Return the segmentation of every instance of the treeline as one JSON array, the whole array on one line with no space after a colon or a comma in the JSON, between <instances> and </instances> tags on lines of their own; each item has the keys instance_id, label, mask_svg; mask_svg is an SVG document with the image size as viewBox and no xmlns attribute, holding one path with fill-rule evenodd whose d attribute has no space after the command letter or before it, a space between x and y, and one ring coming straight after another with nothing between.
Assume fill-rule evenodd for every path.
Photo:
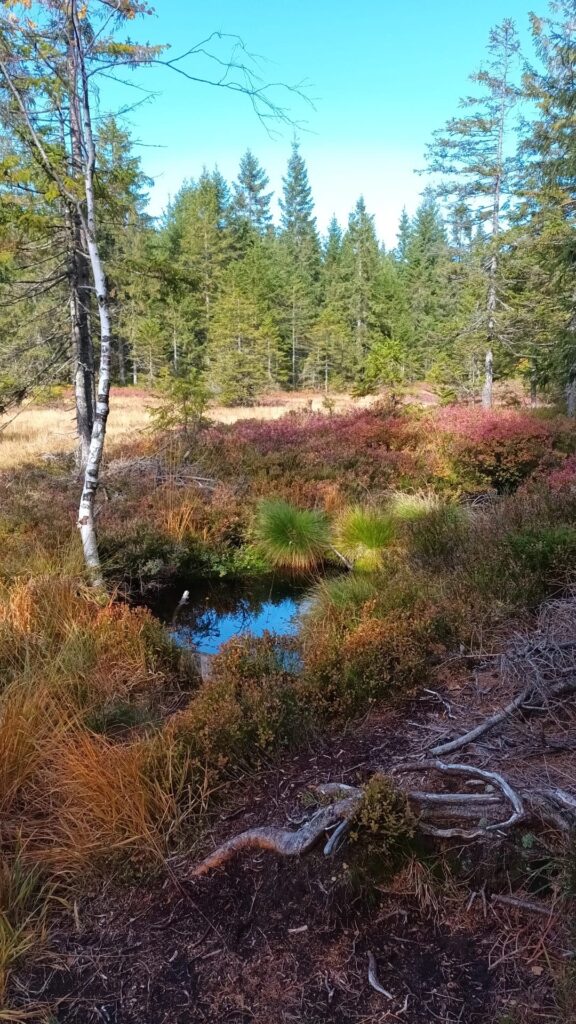
<instances>
[{"instance_id":1,"label":"treeline","mask_svg":"<svg viewBox=\"0 0 576 1024\"><path fill-rule=\"evenodd\" d=\"M204 387L222 403L251 402L268 389L308 387L365 391L428 379L449 397L491 400L491 377L522 377L532 393L565 394L572 413L576 406L576 0L551 3L549 18L532 17L533 61L528 65L520 52L515 26L507 19L491 32L484 66L472 76L474 95L462 99L458 114L434 135L427 157L427 186L415 216L402 215L395 248L387 251L378 239L373 217L360 196L344 227L333 219L324 238L318 231L306 165L298 143L293 144L279 198L280 223L273 222L268 174L250 150L243 155L236 180L230 185L216 169L184 184L159 223L146 215L147 181L127 135L111 117L98 124L97 168L101 245L114 304L114 377L120 383L166 384L178 380ZM64 244L65 216L38 167L29 164L16 136L5 133L0 149L0 285L3 301L0 316L0 390L12 397L43 378L67 379L70 336L67 290L74 269ZM83 312L90 318L93 302L86 289ZM72 323L78 333L81 310Z\"/></svg>"}]
</instances>

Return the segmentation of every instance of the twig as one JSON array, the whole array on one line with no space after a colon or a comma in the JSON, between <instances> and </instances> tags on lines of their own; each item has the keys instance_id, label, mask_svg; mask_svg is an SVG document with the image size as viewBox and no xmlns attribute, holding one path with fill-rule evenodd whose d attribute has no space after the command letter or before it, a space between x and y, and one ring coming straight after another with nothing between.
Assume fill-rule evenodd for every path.
<instances>
[{"instance_id":1,"label":"twig","mask_svg":"<svg viewBox=\"0 0 576 1024\"><path fill-rule=\"evenodd\" d=\"M534 902L511 896L496 894L492 894L490 898L491 902L495 902L525 910L531 912L547 916L551 916L553 910L548 907L543 907Z\"/></svg>"},{"instance_id":2,"label":"twig","mask_svg":"<svg viewBox=\"0 0 576 1024\"><path fill-rule=\"evenodd\" d=\"M368 950L367 954L368 962L368 981L372 988L389 999L393 999L393 996L380 984L377 973L377 967L375 958L372 952Z\"/></svg>"}]
</instances>

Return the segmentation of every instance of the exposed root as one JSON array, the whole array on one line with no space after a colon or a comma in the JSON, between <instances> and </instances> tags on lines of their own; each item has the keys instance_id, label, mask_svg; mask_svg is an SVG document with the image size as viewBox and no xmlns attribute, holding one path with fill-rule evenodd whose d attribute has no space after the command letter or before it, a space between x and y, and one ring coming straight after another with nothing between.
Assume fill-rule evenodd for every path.
<instances>
[{"instance_id":1,"label":"exposed root","mask_svg":"<svg viewBox=\"0 0 576 1024\"><path fill-rule=\"evenodd\" d=\"M500 831L507 830L524 818L525 814L524 806L521 797L499 773L493 772L463 764L448 764L436 759L427 761L411 763L399 766L395 771L404 772L433 770L452 775L463 775L479 778L497 786L512 806L512 814L503 821L487 825L484 830L477 830L472 833L467 833L463 830L445 829L436 828L430 833L437 836L448 838L459 835L465 838L474 838L486 831Z\"/></svg>"},{"instance_id":2,"label":"exposed root","mask_svg":"<svg viewBox=\"0 0 576 1024\"><path fill-rule=\"evenodd\" d=\"M192 877L202 876L211 870L224 864L239 852L250 849L266 850L288 857L299 856L309 851L329 828L342 820L347 821L357 810L361 801L360 790L359 795L348 797L334 804L321 808L308 822L295 832L275 827L264 827L252 829L235 836L218 848L193 869Z\"/></svg>"},{"instance_id":3,"label":"exposed root","mask_svg":"<svg viewBox=\"0 0 576 1024\"><path fill-rule=\"evenodd\" d=\"M551 787L526 790L515 788L502 774L466 764L451 764L435 759L426 761L400 764L393 769L393 776L426 772L438 772L449 776L476 779L488 784L500 793L438 792L402 788L415 814L420 832L438 838L486 839L506 833L520 823L530 819L539 820L565 832L576 825L576 797L561 789ZM364 792L363 788L327 782L314 788L323 796L340 798L327 806L322 807L296 831L271 826L252 829L235 836L219 847L192 870L192 877L199 877L224 864L238 853L248 850L267 850L286 857L300 856L311 850L325 833L334 829L324 848L325 857L334 855L344 841L354 817L362 806ZM506 818L501 816L507 806L510 812ZM498 819L490 822L489 815ZM473 821L474 828L466 824Z\"/></svg>"}]
</instances>

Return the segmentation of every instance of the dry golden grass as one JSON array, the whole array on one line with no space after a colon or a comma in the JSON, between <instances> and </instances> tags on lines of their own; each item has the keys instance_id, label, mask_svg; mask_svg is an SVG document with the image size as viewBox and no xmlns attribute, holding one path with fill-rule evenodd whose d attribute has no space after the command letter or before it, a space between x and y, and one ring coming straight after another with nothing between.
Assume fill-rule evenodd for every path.
<instances>
[{"instance_id":1,"label":"dry golden grass","mask_svg":"<svg viewBox=\"0 0 576 1024\"><path fill-rule=\"evenodd\" d=\"M0 418L0 470L11 469L55 455L72 453L76 446L74 402L71 394L49 407L25 406L17 415L13 413ZM108 447L137 441L151 425L150 413L156 403L153 393L138 389L112 389L111 408L108 424ZM322 393L309 391L290 394L279 392L269 396L261 405L249 407L210 407L207 416L218 422L230 424L240 420L250 419L275 420L293 411L328 412ZM331 409L336 412L343 412L349 409L364 407L376 401L374 396L356 399L344 394L331 397Z\"/></svg>"},{"instance_id":2,"label":"dry golden grass","mask_svg":"<svg viewBox=\"0 0 576 1024\"><path fill-rule=\"evenodd\" d=\"M15 417L13 413L0 419L0 470L13 468L39 459L45 456L74 452L76 445L76 431L74 406L71 395L51 407L26 406ZM150 423L150 410L154 404L154 397L141 391L115 390L112 396L110 417L108 424L108 440L110 444L137 440Z\"/></svg>"}]
</instances>

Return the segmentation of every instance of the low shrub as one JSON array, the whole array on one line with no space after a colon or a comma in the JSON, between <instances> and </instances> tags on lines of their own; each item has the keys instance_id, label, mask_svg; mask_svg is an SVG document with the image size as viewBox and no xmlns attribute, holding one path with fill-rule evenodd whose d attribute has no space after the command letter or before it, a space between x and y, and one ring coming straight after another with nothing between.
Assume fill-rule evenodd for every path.
<instances>
[{"instance_id":1,"label":"low shrub","mask_svg":"<svg viewBox=\"0 0 576 1024\"><path fill-rule=\"evenodd\" d=\"M300 688L304 702L331 715L350 714L377 698L392 701L406 696L419 684L426 680L431 667L445 651L452 634L452 625L444 610L426 607L421 603L409 611L397 609L380 618L369 603L366 607L366 616L355 622L333 626L319 635L312 630L309 641L304 640L304 670Z\"/></svg>"},{"instance_id":2,"label":"low shrub","mask_svg":"<svg viewBox=\"0 0 576 1024\"><path fill-rule=\"evenodd\" d=\"M244 637L231 640L214 660L211 677L203 683L185 711L176 716L171 727L178 738L185 743L191 756L207 764L222 766L226 763L240 760L245 763L253 762L265 751L292 738L302 716L297 704L293 673L287 667L295 650L295 642L288 640L279 640L268 633L261 638Z\"/></svg>"},{"instance_id":3,"label":"low shrub","mask_svg":"<svg viewBox=\"0 0 576 1024\"><path fill-rule=\"evenodd\" d=\"M508 410L489 411L463 407L451 407L436 414L435 422L443 439L444 452L453 463L454 470L464 484L468 482L471 487L491 486L501 493L511 492L542 464L546 457L555 450L564 450L566 446L575 443L561 422L556 425L525 412Z\"/></svg>"},{"instance_id":4,"label":"low shrub","mask_svg":"<svg viewBox=\"0 0 576 1024\"><path fill-rule=\"evenodd\" d=\"M508 546L521 571L525 570L541 578L542 582L560 582L576 570L576 528L568 525L559 525L522 530L508 537Z\"/></svg>"}]
</instances>

